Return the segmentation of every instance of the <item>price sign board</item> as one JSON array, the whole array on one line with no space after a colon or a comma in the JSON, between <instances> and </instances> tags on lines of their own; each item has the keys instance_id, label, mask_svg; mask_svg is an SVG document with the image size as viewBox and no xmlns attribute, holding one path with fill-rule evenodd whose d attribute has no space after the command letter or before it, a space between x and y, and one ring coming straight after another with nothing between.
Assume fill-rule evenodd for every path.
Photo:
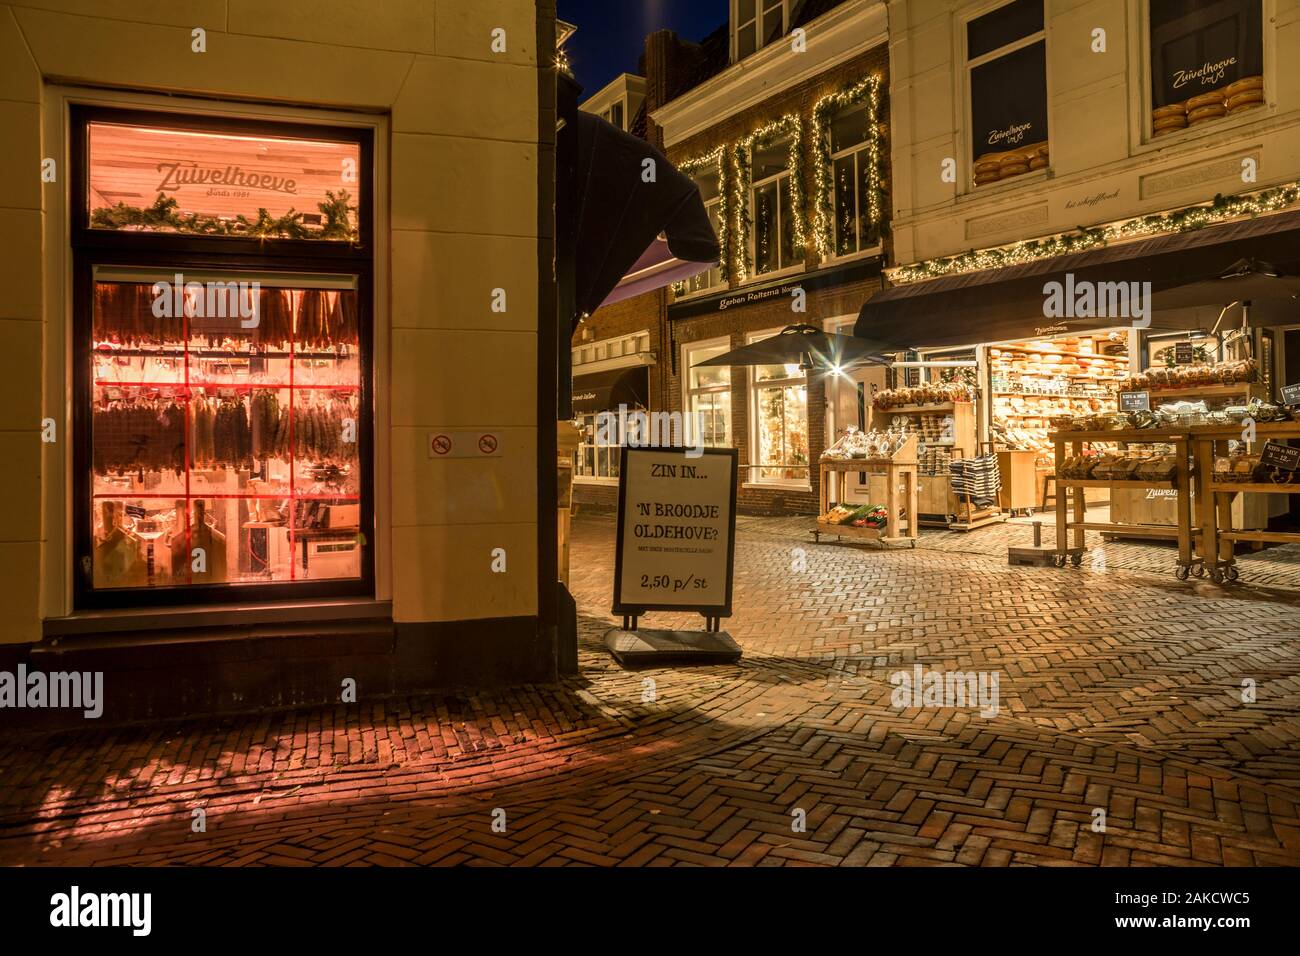
<instances>
[{"instance_id":1,"label":"price sign board","mask_svg":"<svg viewBox=\"0 0 1300 956\"><path fill-rule=\"evenodd\" d=\"M1187 365L1194 363L1194 352L1193 343L1188 341L1175 343L1175 364L1180 365Z\"/></svg>"},{"instance_id":2,"label":"price sign board","mask_svg":"<svg viewBox=\"0 0 1300 956\"><path fill-rule=\"evenodd\" d=\"M1281 387L1281 396L1283 404L1290 406L1300 406L1300 383L1296 384Z\"/></svg>"},{"instance_id":3,"label":"price sign board","mask_svg":"<svg viewBox=\"0 0 1300 956\"><path fill-rule=\"evenodd\" d=\"M653 610L696 611L708 617L730 617L733 588L735 517L738 464L737 449L634 448L623 446L621 454L613 613L617 615L637 615Z\"/></svg>"},{"instance_id":4,"label":"price sign board","mask_svg":"<svg viewBox=\"0 0 1300 956\"><path fill-rule=\"evenodd\" d=\"M1150 411L1150 391L1137 391L1119 392L1120 411Z\"/></svg>"},{"instance_id":5,"label":"price sign board","mask_svg":"<svg viewBox=\"0 0 1300 956\"><path fill-rule=\"evenodd\" d=\"M1271 467L1290 472L1300 469L1300 447L1293 447L1272 441L1267 441L1261 450L1261 465Z\"/></svg>"}]
</instances>

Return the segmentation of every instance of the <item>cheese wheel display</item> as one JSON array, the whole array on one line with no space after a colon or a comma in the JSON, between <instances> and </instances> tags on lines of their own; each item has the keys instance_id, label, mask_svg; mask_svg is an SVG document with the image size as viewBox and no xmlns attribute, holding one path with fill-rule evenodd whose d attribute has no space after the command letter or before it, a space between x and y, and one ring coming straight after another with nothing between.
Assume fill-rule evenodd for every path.
<instances>
[{"instance_id":1,"label":"cheese wheel display","mask_svg":"<svg viewBox=\"0 0 1300 956\"><path fill-rule=\"evenodd\" d=\"M1167 117L1155 120L1153 124L1153 131L1157 134L1177 129L1182 129L1187 127L1188 121L1185 115L1181 114L1180 115Z\"/></svg>"},{"instance_id":2,"label":"cheese wheel display","mask_svg":"<svg viewBox=\"0 0 1300 956\"><path fill-rule=\"evenodd\" d=\"M1029 162L1028 166L1029 170L1035 170L1044 169L1049 166L1049 159L1044 156L1034 156Z\"/></svg>"},{"instance_id":3,"label":"cheese wheel display","mask_svg":"<svg viewBox=\"0 0 1300 956\"><path fill-rule=\"evenodd\" d=\"M1171 117L1185 117L1187 110L1185 103L1180 102L1161 107L1154 109L1152 113L1153 119L1157 121Z\"/></svg>"},{"instance_id":4,"label":"cheese wheel display","mask_svg":"<svg viewBox=\"0 0 1300 956\"><path fill-rule=\"evenodd\" d=\"M1204 106L1188 112L1188 121L1189 125L1195 125L1201 122L1222 117L1226 115L1227 109L1221 104Z\"/></svg>"},{"instance_id":5,"label":"cheese wheel display","mask_svg":"<svg viewBox=\"0 0 1300 956\"><path fill-rule=\"evenodd\" d=\"M974 166L974 170L977 176L989 172L997 173L1001 161L1006 153L995 153L985 154L976 159Z\"/></svg>"},{"instance_id":6,"label":"cheese wheel display","mask_svg":"<svg viewBox=\"0 0 1300 956\"><path fill-rule=\"evenodd\" d=\"M1202 108L1215 105L1222 106L1225 98L1225 92L1221 90L1198 95L1190 98L1186 101L1186 105L1189 116L1195 111Z\"/></svg>"},{"instance_id":7,"label":"cheese wheel display","mask_svg":"<svg viewBox=\"0 0 1300 956\"><path fill-rule=\"evenodd\" d=\"M1255 76L1245 77L1234 82L1225 87L1222 91L1225 99L1250 91L1260 91L1262 96L1263 84L1263 76Z\"/></svg>"},{"instance_id":8,"label":"cheese wheel display","mask_svg":"<svg viewBox=\"0 0 1300 956\"><path fill-rule=\"evenodd\" d=\"M1005 179L1021 175L1029 171L1030 167L1027 162L1001 166L1000 179Z\"/></svg>"},{"instance_id":9,"label":"cheese wheel display","mask_svg":"<svg viewBox=\"0 0 1300 956\"><path fill-rule=\"evenodd\" d=\"M1225 102L1226 109L1230 113L1263 105L1263 90L1248 90L1229 97Z\"/></svg>"}]
</instances>

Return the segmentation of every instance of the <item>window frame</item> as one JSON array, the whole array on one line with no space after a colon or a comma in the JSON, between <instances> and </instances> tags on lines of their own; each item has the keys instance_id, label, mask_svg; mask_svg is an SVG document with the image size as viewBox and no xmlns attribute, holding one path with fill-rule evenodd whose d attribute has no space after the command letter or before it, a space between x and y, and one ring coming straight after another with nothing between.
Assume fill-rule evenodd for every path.
<instances>
[{"instance_id":1,"label":"window frame","mask_svg":"<svg viewBox=\"0 0 1300 956\"><path fill-rule=\"evenodd\" d=\"M780 241L783 219L781 207L781 179L792 180L793 171L789 163L779 171L761 180L752 180L753 147L750 146L751 179L748 196L750 227L748 231L748 257L752 268L748 269L747 281L764 280L801 270L805 267L806 249L801 257L799 248L795 249L796 262L782 263L776 268L759 273L757 261L756 196L758 189L775 183L777 195L776 253L779 261L781 257ZM789 152L787 138L776 141ZM793 197L791 193L792 211L793 215ZM791 187L787 186L788 195Z\"/></svg>"},{"instance_id":2,"label":"window frame","mask_svg":"<svg viewBox=\"0 0 1300 956\"><path fill-rule=\"evenodd\" d=\"M1265 98L1261 108L1246 111L1239 117L1225 116L1216 121L1174 131L1159 137L1154 136L1154 93L1152 87L1154 63L1151 42L1151 0L1141 0L1136 13L1136 28L1140 36L1139 47L1140 53L1130 70L1130 81L1141 88L1142 113L1136 118L1137 135L1130 155L1138 155L1152 150L1249 125L1260 120L1271 119L1277 112L1277 107L1269 99L1270 92L1278 86L1273 71L1276 9L1272 0L1257 0L1261 10L1261 59Z\"/></svg>"},{"instance_id":3,"label":"window frame","mask_svg":"<svg viewBox=\"0 0 1300 956\"><path fill-rule=\"evenodd\" d=\"M725 443L721 445L709 445L705 447L734 447L734 426L732 418L734 407L734 392L730 367L725 368L727 379L725 384L712 386L690 386L690 357L693 353L720 348L724 350L730 349L730 337L722 337L692 341L681 344L681 387L683 423L687 444L694 444L696 436L696 418L694 414L694 400L697 395L727 393L730 397L726 419Z\"/></svg>"},{"instance_id":4,"label":"window frame","mask_svg":"<svg viewBox=\"0 0 1300 956\"><path fill-rule=\"evenodd\" d=\"M865 141L830 154L830 164L824 173L830 178L831 188L832 227L832 247L827 261L843 262L858 258L878 255L883 249L883 243L879 240L869 246L863 246L861 235L857 236L856 251L838 254L838 186L834 173L836 161L849 156L854 156L854 215L855 231L860 231L862 213L861 208L860 169L861 155L870 151L871 142ZM858 104L841 111L831 118L832 125L838 116L853 110L866 110L866 104Z\"/></svg>"},{"instance_id":5,"label":"window frame","mask_svg":"<svg viewBox=\"0 0 1300 956\"><path fill-rule=\"evenodd\" d=\"M811 490L811 469L812 435L808 435L809 462L804 465L765 465L757 462L760 448L759 432L761 417L759 398L761 391L770 389L803 386L805 398L805 431L808 431L808 414L809 376L805 371L798 376L758 381L757 375L758 366L750 366L747 378L749 429L749 448L746 485L757 487L782 487L794 490ZM762 477L761 472L765 469L805 469L805 479ZM746 334L746 344L751 344L780 334L780 327Z\"/></svg>"},{"instance_id":6,"label":"window frame","mask_svg":"<svg viewBox=\"0 0 1300 956\"><path fill-rule=\"evenodd\" d=\"M731 63L734 64L755 55L778 41L774 40L770 43L763 42L760 27L765 14L779 5L782 12L782 30L779 38L784 38L791 30L791 16L792 0L755 0L755 17L740 24L739 0L730 0L729 21L731 25ZM755 32L755 43L754 50L743 57L740 54L740 34L743 29L752 25Z\"/></svg>"},{"instance_id":7,"label":"window frame","mask_svg":"<svg viewBox=\"0 0 1300 956\"><path fill-rule=\"evenodd\" d=\"M69 177L69 241L72 265L72 366L71 519L69 541L73 612L312 600L324 598L376 598L377 489L374 472L376 431L374 327L375 317L374 236L374 136L371 128L231 116L73 103L68 111ZM263 583L238 582L97 589L78 565L82 556L93 553L92 474L93 453L91 351L94 268L98 266L209 270L226 273L323 274L355 277L360 335L357 348L360 367L358 457L360 471L360 526L365 530L359 577ZM358 239L355 243L312 239L269 239L91 229L88 196L89 170L88 127L97 121L217 133L259 134L356 142L360 146Z\"/></svg>"},{"instance_id":8,"label":"window frame","mask_svg":"<svg viewBox=\"0 0 1300 956\"><path fill-rule=\"evenodd\" d=\"M970 142L969 147L961 150L966 171L965 193L984 196L1003 188L1012 187L1045 178L1052 170L1050 145L1052 140L1053 124L1051 120L1052 95L1050 46L1048 41L1046 0L1042 0L1044 7L1043 29L973 58L969 57L969 23L1016 1L1012 0L996 0L969 11L959 24L959 42L964 68L960 75L964 86L961 98L963 104L966 135ZM1044 73L1045 96L1048 107L1048 121L1049 165L1042 170L1034 170L1005 181L979 187L975 185L973 127L974 119L972 70L1033 45L1039 42L1044 43L1044 58L1046 66Z\"/></svg>"}]
</instances>

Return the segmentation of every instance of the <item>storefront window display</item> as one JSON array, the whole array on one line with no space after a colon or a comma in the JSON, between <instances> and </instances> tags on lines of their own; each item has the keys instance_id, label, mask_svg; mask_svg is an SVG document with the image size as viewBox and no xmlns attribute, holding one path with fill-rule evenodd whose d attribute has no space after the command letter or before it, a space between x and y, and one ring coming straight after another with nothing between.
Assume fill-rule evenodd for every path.
<instances>
[{"instance_id":1,"label":"storefront window display","mask_svg":"<svg viewBox=\"0 0 1300 956\"><path fill-rule=\"evenodd\" d=\"M1020 176L1049 166L1046 76L1046 46L1042 0L1013 0L967 24L967 58L974 185L978 187Z\"/></svg>"},{"instance_id":2,"label":"storefront window display","mask_svg":"<svg viewBox=\"0 0 1300 956\"><path fill-rule=\"evenodd\" d=\"M797 364L756 366L753 371L752 410L755 431L751 467L751 480L762 481L806 483L809 477L809 451L806 376Z\"/></svg>"},{"instance_id":3,"label":"storefront window display","mask_svg":"<svg viewBox=\"0 0 1300 956\"><path fill-rule=\"evenodd\" d=\"M1157 137L1264 106L1262 0L1150 0L1150 46L1152 113L1152 135Z\"/></svg>"},{"instance_id":4,"label":"storefront window display","mask_svg":"<svg viewBox=\"0 0 1300 956\"><path fill-rule=\"evenodd\" d=\"M686 427L689 441L709 446L730 447L731 417L730 369L726 367L695 367L700 363L722 354L730 348L725 338L713 344L688 347L684 349L683 367L689 370L685 399Z\"/></svg>"},{"instance_id":5,"label":"storefront window display","mask_svg":"<svg viewBox=\"0 0 1300 956\"><path fill-rule=\"evenodd\" d=\"M361 137L322 129L318 141L279 135L275 124L169 128L170 118L96 110L77 115L85 200L75 238L75 530L81 567L75 592L80 606L99 607L365 593L373 590L369 331L369 259L360 248ZM175 186L140 214L149 161ZM304 250L324 244L344 251L313 262ZM296 210L314 201L319 213L308 219Z\"/></svg>"}]
</instances>

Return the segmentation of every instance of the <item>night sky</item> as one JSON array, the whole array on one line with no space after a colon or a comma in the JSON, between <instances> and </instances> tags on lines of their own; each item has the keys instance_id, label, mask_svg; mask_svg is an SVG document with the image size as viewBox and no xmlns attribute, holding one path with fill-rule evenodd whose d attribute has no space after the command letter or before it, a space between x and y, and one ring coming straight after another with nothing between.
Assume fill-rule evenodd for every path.
<instances>
[{"instance_id":1,"label":"night sky","mask_svg":"<svg viewBox=\"0 0 1300 956\"><path fill-rule=\"evenodd\" d=\"M578 26L577 31L565 46L575 78L583 86L583 98L593 95L621 72L635 73L646 35L660 29L673 29L685 40L698 41L722 24L728 17L728 0L557 0L558 18Z\"/></svg>"}]
</instances>

